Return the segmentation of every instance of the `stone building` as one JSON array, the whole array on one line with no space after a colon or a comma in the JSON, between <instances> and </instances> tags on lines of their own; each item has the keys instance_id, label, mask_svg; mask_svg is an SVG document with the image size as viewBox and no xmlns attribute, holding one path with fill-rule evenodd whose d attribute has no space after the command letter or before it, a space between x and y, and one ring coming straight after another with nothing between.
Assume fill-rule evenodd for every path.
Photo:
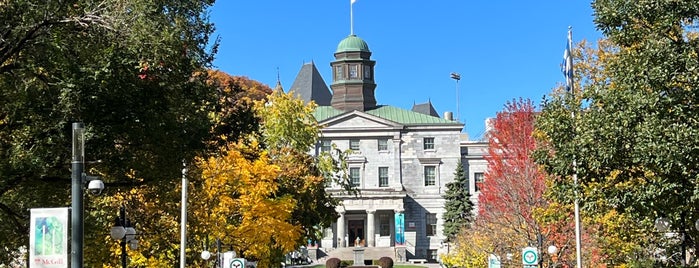
<instances>
[{"instance_id":1,"label":"stone building","mask_svg":"<svg viewBox=\"0 0 699 268\"><path fill-rule=\"evenodd\" d=\"M399 262L412 259L437 260L438 254L449 250L443 243L444 238L442 232L444 205L443 195L449 182L453 181L457 163L462 162L471 179L470 187L475 203L477 182L473 179L481 178L486 166L483 156L487 148L486 143L469 141L462 131L464 124L453 120L446 112L448 118L440 118L431 103L415 105L411 111L387 105L378 105L374 93L377 86L374 79L374 69L376 62L371 59L372 53L365 41L354 35L350 35L339 43L334 54L336 60L331 62L332 74L331 93L313 62L303 65L290 91L307 101L315 101L319 106L315 112L315 117L323 127L321 140L314 150L314 154L329 150L334 143L341 150L351 149L353 153L347 158L350 182L361 191L356 195L342 194L338 185L332 185L328 190L342 200L342 205L336 208L340 216L332 227L327 229L319 247L326 254L333 256L341 253L343 248L364 247L369 259L389 255Z\"/></svg>"}]
</instances>

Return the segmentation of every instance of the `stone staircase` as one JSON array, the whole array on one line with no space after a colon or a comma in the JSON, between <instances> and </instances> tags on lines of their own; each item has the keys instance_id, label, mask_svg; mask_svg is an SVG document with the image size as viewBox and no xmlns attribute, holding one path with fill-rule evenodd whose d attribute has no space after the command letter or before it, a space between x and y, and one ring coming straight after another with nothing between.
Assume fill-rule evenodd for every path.
<instances>
[{"instance_id":1,"label":"stone staircase","mask_svg":"<svg viewBox=\"0 0 699 268\"><path fill-rule=\"evenodd\" d=\"M362 247L364 250L364 260L377 260L382 257L389 257L395 260L395 251L393 247ZM345 248L335 248L325 252L327 255L326 259L335 257L341 260L354 260L354 247L347 247Z\"/></svg>"}]
</instances>

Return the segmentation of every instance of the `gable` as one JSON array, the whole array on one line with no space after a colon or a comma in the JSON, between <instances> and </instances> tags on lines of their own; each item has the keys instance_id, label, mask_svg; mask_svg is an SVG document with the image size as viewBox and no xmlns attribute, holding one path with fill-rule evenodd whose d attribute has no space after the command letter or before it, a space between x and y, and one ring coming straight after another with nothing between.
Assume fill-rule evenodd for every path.
<instances>
[{"instance_id":1,"label":"gable","mask_svg":"<svg viewBox=\"0 0 699 268\"><path fill-rule=\"evenodd\" d=\"M379 130L398 129L402 129L403 125L378 117L358 111L354 111L323 121L319 122L323 127L324 131L331 130Z\"/></svg>"}]
</instances>

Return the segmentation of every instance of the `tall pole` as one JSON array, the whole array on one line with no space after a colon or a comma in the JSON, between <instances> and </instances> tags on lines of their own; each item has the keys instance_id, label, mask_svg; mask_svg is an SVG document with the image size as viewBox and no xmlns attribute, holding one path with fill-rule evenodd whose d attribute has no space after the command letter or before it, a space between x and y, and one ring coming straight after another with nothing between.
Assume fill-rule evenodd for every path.
<instances>
[{"instance_id":1,"label":"tall pole","mask_svg":"<svg viewBox=\"0 0 699 268\"><path fill-rule=\"evenodd\" d=\"M123 268L127 268L127 263L126 244L127 244L126 240L127 238L125 234L121 242L121 256L122 266ZM126 216L125 207L122 205L120 209L120 215L119 217L121 226L126 227Z\"/></svg>"},{"instance_id":2,"label":"tall pole","mask_svg":"<svg viewBox=\"0 0 699 268\"><path fill-rule=\"evenodd\" d=\"M450 77L456 81L456 114L455 121L459 122L458 121L460 117L459 104L459 88L460 74L454 72L450 73Z\"/></svg>"},{"instance_id":3,"label":"tall pole","mask_svg":"<svg viewBox=\"0 0 699 268\"><path fill-rule=\"evenodd\" d=\"M580 219L579 198L578 188L577 169L577 165L575 157L572 163L574 171L573 178L574 183L575 187L575 196L574 207L575 221L576 243L576 260L578 268L582 268L582 256L581 243L582 245L581 238L581 226ZM574 111L572 115L574 118Z\"/></svg>"},{"instance_id":4,"label":"tall pole","mask_svg":"<svg viewBox=\"0 0 699 268\"><path fill-rule=\"evenodd\" d=\"M574 125L575 123L575 112L578 108L577 101L575 98L574 83L573 60L572 52L573 54L572 33L572 27L569 27L567 39L566 49L564 53L564 66L563 70L566 81L566 90L568 90L573 99L572 98L573 103L576 103L574 108L571 109L571 118ZM576 157L574 153L572 162L573 174L573 180L575 189L574 193L575 195L574 204L575 224L576 246L576 259L578 268L582 268L581 231L579 204L579 195ZM575 131L575 126L573 126L573 131Z\"/></svg>"},{"instance_id":5,"label":"tall pole","mask_svg":"<svg viewBox=\"0 0 699 268\"><path fill-rule=\"evenodd\" d=\"M185 163L183 159L182 180L182 184L181 207L181 235L180 240L181 238L180 249L180 268L185 268L186 264L186 233L187 215L186 210L187 212L187 188L188 186L186 174L188 170Z\"/></svg>"},{"instance_id":6,"label":"tall pole","mask_svg":"<svg viewBox=\"0 0 699 268\"><path fill-rule=\"evenodd\" d=\"M353 30L353 5L356 0L351 0L350 3L350 35L354 35Z\"/></svg>"},{"instance_id":7,"label":"tall pole","mask_svg":"<svg viewBox=\"0 0 699 268\"><path fill-rule=\"evenodd\" d=\"M84 171L84 124L81 122L74 122L72 125L72 154L71 167L72 171L71 178L71 250L71 268L83 268L83 243L84 239L83 205L82 175Z\"/></svg>"}]
</instances>

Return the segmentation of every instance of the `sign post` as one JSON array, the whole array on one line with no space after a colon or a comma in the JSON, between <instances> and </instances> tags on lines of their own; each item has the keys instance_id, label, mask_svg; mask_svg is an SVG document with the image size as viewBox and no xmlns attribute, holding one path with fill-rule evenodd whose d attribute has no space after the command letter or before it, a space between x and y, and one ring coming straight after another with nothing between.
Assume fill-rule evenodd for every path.
<instances>
[{"instance_id":1,"label":"sign post","mask_svg":"<svg viewBox=\"0 0 699 268\"><path fill-rule=\"evenodd\" d=\"M538 251L536 247L526 247L522 249L522 261L525 268L536 267L539 261Z\"/></svg>"}]
</instances>

